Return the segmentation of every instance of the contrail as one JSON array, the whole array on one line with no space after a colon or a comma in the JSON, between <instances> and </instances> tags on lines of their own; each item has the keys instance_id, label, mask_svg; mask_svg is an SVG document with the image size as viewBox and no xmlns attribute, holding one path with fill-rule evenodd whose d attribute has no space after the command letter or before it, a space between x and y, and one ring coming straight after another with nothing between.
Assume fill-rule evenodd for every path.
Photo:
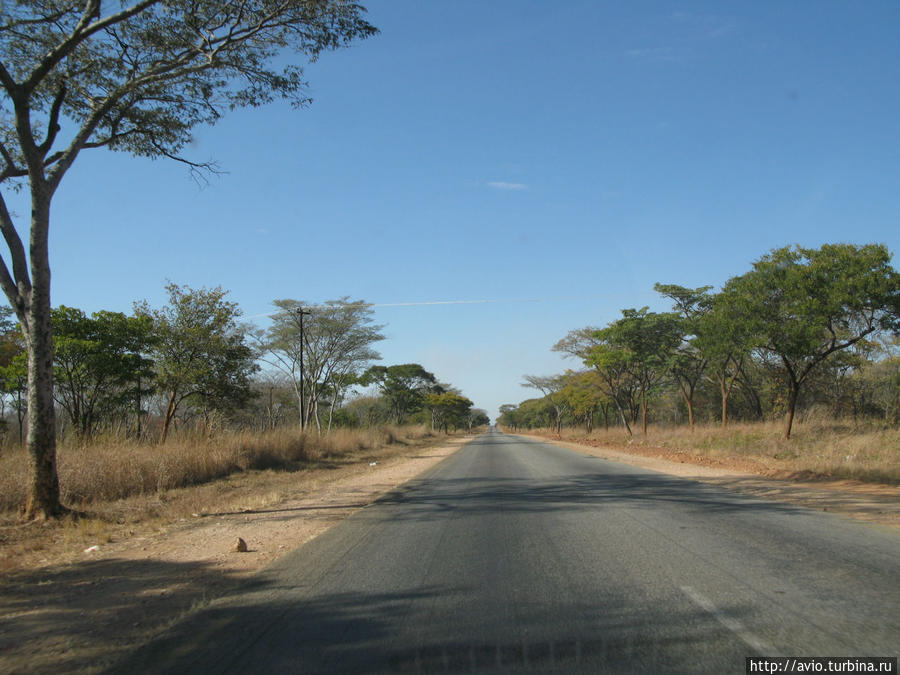
<instances>
[{"instance_id":1,"label":"contrail","mask_svg":"<svg viewBox=\"0 0 900 675\"><path fill-rule=\"evenodd\" d=\"M531 303L587 300L596 299L621 297L621 294L606 293L608 294L599 294L575 296L556 296L532 298L465 299L451 300L441 300L383 303L374 303L364 302L348 303L342 306L362 306L375 308L384 307L402 307L450 305L498 304ZM304 304L304 308L313 309L329 307L328 304ZM256 318L266 316L271 316L278 312L271 312L252 315L245 318ZM632 295L643 295L650 294L650 291L633 293Z\"/></svg>"}]
</instances>

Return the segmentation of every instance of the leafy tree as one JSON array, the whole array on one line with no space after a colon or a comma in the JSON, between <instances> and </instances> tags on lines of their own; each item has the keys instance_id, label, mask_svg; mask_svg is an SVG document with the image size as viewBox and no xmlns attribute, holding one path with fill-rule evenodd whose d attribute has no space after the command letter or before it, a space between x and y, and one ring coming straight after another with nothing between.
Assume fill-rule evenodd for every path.
<instances>
[{"instance_id":1,"label":"leafy tree","mask_svg":"<svg viewBox=\"0 0 900 675\"><path fill-rule=\"evenodd\" d=\"M419 364L412 363L389 366L374 366L369 368L359 380L362 385L376 384L382 395L388 400L394 421L400 424L409 414L422 409L426 393L440 393L443 389L439 387L435 376L426 370Z\"/></svg>"},{"instance_id":2,"label":"leafy tree","mask_svg":"<svg viewBox=\"0 0 900 675\"><path fill-rule=\"evenodd\" d=\"M469 414L473 404L469 399L455 392L447 391L439 393L431 392L424 395L424 405L432 412L432 428L442 429L447 433L449 425L458 428L469 425Z\"/></svg>"},{"instance_id":3,"label":"leafy tree","mask_svg":"<svg viewBox=\"0 0 900 675\"><path fill-rule=\"evenodd\" d=\"M520 406L513 404L502 404L499 409L500 414L497 419L498 424L510 427L515 431L521 424L521 416L518 410Z\"/></svg>"},{"instance_id":4,"label":"leafy tree","mask_svg":"<svg viewBox=\"0 0 900 675\"><path fill-rule=\"evenodd\" d=\"M867 336L879 331L897 331L900 326L900 276L890 264L891 255L884 245L827 244L818 249L804 248L798 246L775 249L754 263L752 271L728 281L721 294L727 315L735 325L746 326L748 334L753 336L757 349L779 359L787 390L787 412L784 436L789 439L800 390L813 371L832 355L855 345Z\"/></svg>"},{"instance_id":5,"label":"leafy tree","mask_svg":"<svg viewBox=\"0 0 900 675\"><path fill-rule=\"evenodd\" d=\"M55 347L54 351L55 395L77 432L83 436L90 436L103 417L123 408L130 408L140 394L141 380L147 381L152 375L150 360L143 356L151 344L151 323L148 317L129 317L121 313L102 311L87 317L81 310L62 306L51 311Z\"/></svg>"},{"instance_id":6,"label":"leafy tree","mask_svg":"<svg viewBox=\"0 0 900 675\"><path fill-rule=\"evenodd\" d=\"M746 383L747 379L745 370L754 344L753 328L736 313L729 294L720 293L713 296L711 306L695 322L697 335L694 344L707 362L707 371L715 381L719 390L721 424L723 428L727 427L729 418L729 401L735 385L742 380Z\"/></svg>"},{"instance_id":7,"label":"leafy tree","mask_svg":"<svg viewBox=\"0 0 900 675\"><path fill-rule=\"evenodd\" d=\"M688 411L690 430L694 431L694 400L695 394L709 363L709 357L698 347L698 334L701 330L702 320L712 308L712 297L708 292L712 286L705 286L692 289L673 284L657 284L653 288L658 292L674 301L674 309L680 314L681 342L672 355L669 367L672 375L677 381Z\"/></svg>"},{"instance_id":8,"label":"leafy tree","mask_svg":"<svg viewBox=\"0 0 900 675\"><path fill-rule=\"evenodd\" d=\"M146 157L170 157L196 169L214 169L214 165L198 163L181 155L197 125L216 122L228 107L257 106L282 96L298 107L308 103L300 67L292 63L279 72L270 65L287 50L308 59L377 32L363 19L360 5L340 0L134 0L130 3L74 2L9 2L0 4L0 84L4 96L0 122L0 185L5 189L26 184L30 199L30 235L27 253L14 219L4 197L0 194L0 230L9 250L11 268L0 259L0 284L21 323L28 354L28 439L31 479L25 507L25 517L54 517L62 513L56 463L50 295L49 232L52 199L79 154L86 149L105 148Z\"/></svg>"},{"instance_id":9,"label":"leafy tree","mask_svg":"<svg viewBox=\"0 0 900 675\"><path fill-rule=\"evenodd\" d=\"M250 375L257 370L253 352L245 342L245 328L236 322L241 313L236 303L225 301L227 292L220 288L196 290L170 283L166 288L169 295L169 305L159 310L152 310L145 301L135 305L136 314L151 319L155 338L151 349L157 386L167 399L160 441L165 442L172 421L183 404L202 405L209 409L226 410L242 404L251 396Z\"/></svg>"},{"instance_id":10,"label":"leafy tree","mask_svg":"<svg viewBox=\"0 0 900 675\"><path fill-rule=\"evenodd\" d=\"M607 382L611 391L622 386L617 379L630 380L636 386L640 404L643 434L647 432L648 407L648 397L653 391L668 375L673 355L682 338L680 317L671 313L650 313L646 307L639 310L631 309L622 310L622 318L597 331L595 337L598 343L589 354L589 365L594 366Z\"/></svg>"},{"instance_id":11,"label":"leafy tree","mask_svg":"<svg viewBox=\"0 0 900 675\"><path fill-rule=\"evenodd\" d=\"M517 411L520 416L521 422L521 426L525 428L539 428L551 426L555 418L555 412L549 401L545 397L538 399L529 399L521 402L518 407Z\"/></svg>"},{"instance_id":12,"label":"leafy tree","mask_svg":"<svg viewBox=\"0 0 900 675\"><path fill-rule=\"evenodd\" d=\"M610 335L593 327L587 327L582 329L573 330L553 347L554 351L563 352L566 356L580 358L585 365L593 369L604 384L613 404L628 435L632 435L630 420L635 420L637 415L636 395L639 390L637 382L628 367L628 353L624 348L612 341Z\"/></svg>"},{"instance_id":13,"label":"leafy tree","mask_svg":"<svg viewBox=\"0 0 900 675\"><path fill-rule=\"evenodd\" d=\"M468 412L467 420L468 430L471 432L473 428L475 428L490 424L490 418L488 415L486 410L478 408L473 408Z\"/></svg>"},{"instance_id":14,"label":"leafy tree","mask_svg":"<svg viewBox=\"0 0 900 675\"><path fill-rule=\"evenodd\" d=\"M567 408L566 396L563 392L566 382L565 377L561 375L553 376L544 376L524 375L525 382L522 386L534 388L542 392L555 413L554 425L556 429L556 433L560 434L563 415Z\"/></svg>"},{"instance_id":15,"label":"leafy tree","mask_svg":"<svg viewBox=\"0 0 900 675\"><path fill-rule=\"evenodd\" d=\"M603 416L605 429L608 429L610 408L613 404L605 385L596 371L588 370L589 371L577 372L568 371L565 375L565 385L562 392L566 399L568 407L576 421L581 421L585 426L588 433L593 430L595 422L595 413L600 412Z\"/></svg>"},{"instance_id":16,"label":"leafy tree","mask_svg":"<svg viewBox=\"0 0 900 675\"><path fill-rule=\"evenodd\" d=\"M351 420L350 426L360 427L372 426L389 421L392 416L389 402L383 396L356 396L350 400L340 409L336 413L336 417L347 420Z\"/></svg>"}]
</instances>

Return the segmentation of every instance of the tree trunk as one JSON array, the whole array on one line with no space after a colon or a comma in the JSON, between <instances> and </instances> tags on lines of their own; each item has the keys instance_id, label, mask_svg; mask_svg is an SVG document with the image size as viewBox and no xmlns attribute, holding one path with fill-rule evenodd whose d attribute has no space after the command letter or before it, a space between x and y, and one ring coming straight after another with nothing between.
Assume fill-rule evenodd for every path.
<instances>
[{"instance_id":1,"label":"tree trunk","mask_svg":"<svg viewBox=\"0 0 900 675\"><path fill-rule=\"evenodd\" d=\"M791 433L799 391L799 383L792 380L790 384L788 407L784 437L785 439L789 439Z\"/></svg>"},{"instance_id":2,"label":"tree trunk","mask_svg":"<svg viewBox=\"0 0 900 675\"><path fill-rule=\"evenodd\" d=\"M161 443L165 443L170 425L171 421L173 418L177 407L175 401L177 392L173 391L170 396L165 415L163 428L160 441Z\"/></svg>"},{"instance_id":3,"label":"tree trunk","mask_svg":"<svg viewBox=\"0 0 900 675\"><path fill-rule=\"evenodd\" d=\"M726 379L724 377L719 380L720 386L721 399L722 409L721 414L722 418L722 427L723 429L727 427L728 417L728 399L730 392L730 387L726 387Z\"/></svg>"},{"instance_id":4,"label":"tree trunk","mask_svg":"<svg viewBox=\"0 0 900 675\"><path fill-rule=\"evenodd\" d=\"M27 347L28 377L28 393L27 444L30 461L30 481L24 512L26 518L56 518L67 510L61 505L56 456L56 423L53 390L53 347L50 317L50 276L48 245L49 211L50 197L42 198L39 190L33 188L31 239L30 243L32 286L24 303L24 329Z\"/></svg>"},{"instance_id":5,"label":"tree trunk","mask_svg":"<svg viewBox=\"0 0 900 675\"><path fill-rule=\"evenodd\" d=\"M633 437L633 433L630 425L629 424L623 408L619 402L617 398L613 397L614 402L617 409L619 413L624 426L627 432L629 437Z\"/></svg>"},{"instance_id":6,"label":"tree trunk","mask_svg":"<svg viewBox=\"0 0 900 675\"><path fill-rule=\"evenodd\" d=\"M641 405L642 427L642 431L643 435L647 435L647 413L646 396L646 392L642 387L641 394Z\"/></svg>"},{"instance_id":7,"label":"tree trunk","mask_svg":"<svg viewBox=\"0 0 900 675\"><path fill-rule=\"evenodd\" d=\"M694 422L694 413L693 408L692 395L689 395L683 382L679 382L680 388L687 407L689 420L689 426L692 433L694 432L695 423Z\"/></svg>"},{"instance_id":8,"label":"tree trunk","mask_svg":"<svg viewBox=\"0 0 900 675\"><path fill-rule=\"evenodd\" d=\"M66 511L60 501L60 491L57 470L56 445L56 424L53 391L53 346L50 325L49 270L46 275L46 288L40 288L38 280L39 276L35 271L35 283L29 315L29 323L26 336L28 349L27 432L27 445L29 453L31 478L24 511L25 517L29 519L58 517Z\"/></svg>"}]
</instances>

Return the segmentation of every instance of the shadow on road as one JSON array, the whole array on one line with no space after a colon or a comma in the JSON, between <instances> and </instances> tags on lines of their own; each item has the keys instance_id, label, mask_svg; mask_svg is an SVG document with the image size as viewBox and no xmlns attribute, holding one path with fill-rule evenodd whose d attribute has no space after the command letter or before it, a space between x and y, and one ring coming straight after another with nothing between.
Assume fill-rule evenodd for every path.
<instances>
[{"instance_id":1,"label":"shadow on road","mask_svg":"<svg viewBox=\"0 0 900 675\"><path fill-rule=\"evenodd\" d=\"M700 609L654 621L651 614L640 612L624 597L611 593L599 604L565 608L570 620L561 620L558 607L531 606L515 623L488 626L475 610L463 628L428 612L433 603L463 590L458 588L430 587L411 592L379 593L335 593L291 601L290 590L273 599L238 604L219 603L180 625L176 633L145 647L107 672L114 673L201 673L292 672L315 673L554 672L721 672L722 667L742 668L745 647L735 647L734 663L703 663L703 652L713 643L728 645L734 637ZM742 616L741 608L726 608L731 616Z\"/></svg>"}]
</instances>

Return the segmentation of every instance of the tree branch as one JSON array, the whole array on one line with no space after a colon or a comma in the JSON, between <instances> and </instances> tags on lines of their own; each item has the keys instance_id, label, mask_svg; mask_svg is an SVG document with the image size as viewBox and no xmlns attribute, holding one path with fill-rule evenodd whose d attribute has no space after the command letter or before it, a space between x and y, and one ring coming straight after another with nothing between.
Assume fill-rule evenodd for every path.
<instances>
[{"instance_id":1,"label":"tree branch","mask_svg":"<svg viewBox=\"0 0 900 675\"><path fill-rule=\"evenodd\" d=\"M14 297L21 296L24 300L24 294L31 292L31 282L28 274L27 259L23 243L16 230L4 198L0 193L0 230L8 246L11 255L15 280L13 284L17 289L13 296L3 287L12 302Z\"/></svg>"},{"instance_id":2,"label":"tree branch","mask_svg":"<svg viewBox=\"0 0 900 675\"><path fill-rule=\"evenodd\" d=\"M28 93L34 90L48 73L52 70L84 41L95 33L108 27L122 22L136 15L162 0L142 0L131 7L99 20L100 6L100 0L90 0L86 4L84 13L68 38L47 53L38 66L23 84L23 89ZM97 17L96 21L90 24L90 20Z\"/></svg>"},{"instance_id":3,"label":"tree branch","mask_svg":"<svg viewBox=\"0 0 900 675\"><path fill-rule=\"evenodd\" d=\"M60 128L59 119L61 108L64 101L67 90L65 83L61 83L52 105L47 125L47 134L44 142L38 148L41 156L45 156L52 147Z\"/></svg>"},{"instance_id":4,"label":"tree branch","mask_svg":"<svg viewBox=\"0 0 900 675\"><path fill-rule=\"evenodd\" d=\"M15 308L17 317L22 323L23 327L27 326L27 317L24 311L24 304L16 286L11 277L8 268L4 259L0 256L0 286L7 297L11 305Z\"/></svg>"}]
</instances>

